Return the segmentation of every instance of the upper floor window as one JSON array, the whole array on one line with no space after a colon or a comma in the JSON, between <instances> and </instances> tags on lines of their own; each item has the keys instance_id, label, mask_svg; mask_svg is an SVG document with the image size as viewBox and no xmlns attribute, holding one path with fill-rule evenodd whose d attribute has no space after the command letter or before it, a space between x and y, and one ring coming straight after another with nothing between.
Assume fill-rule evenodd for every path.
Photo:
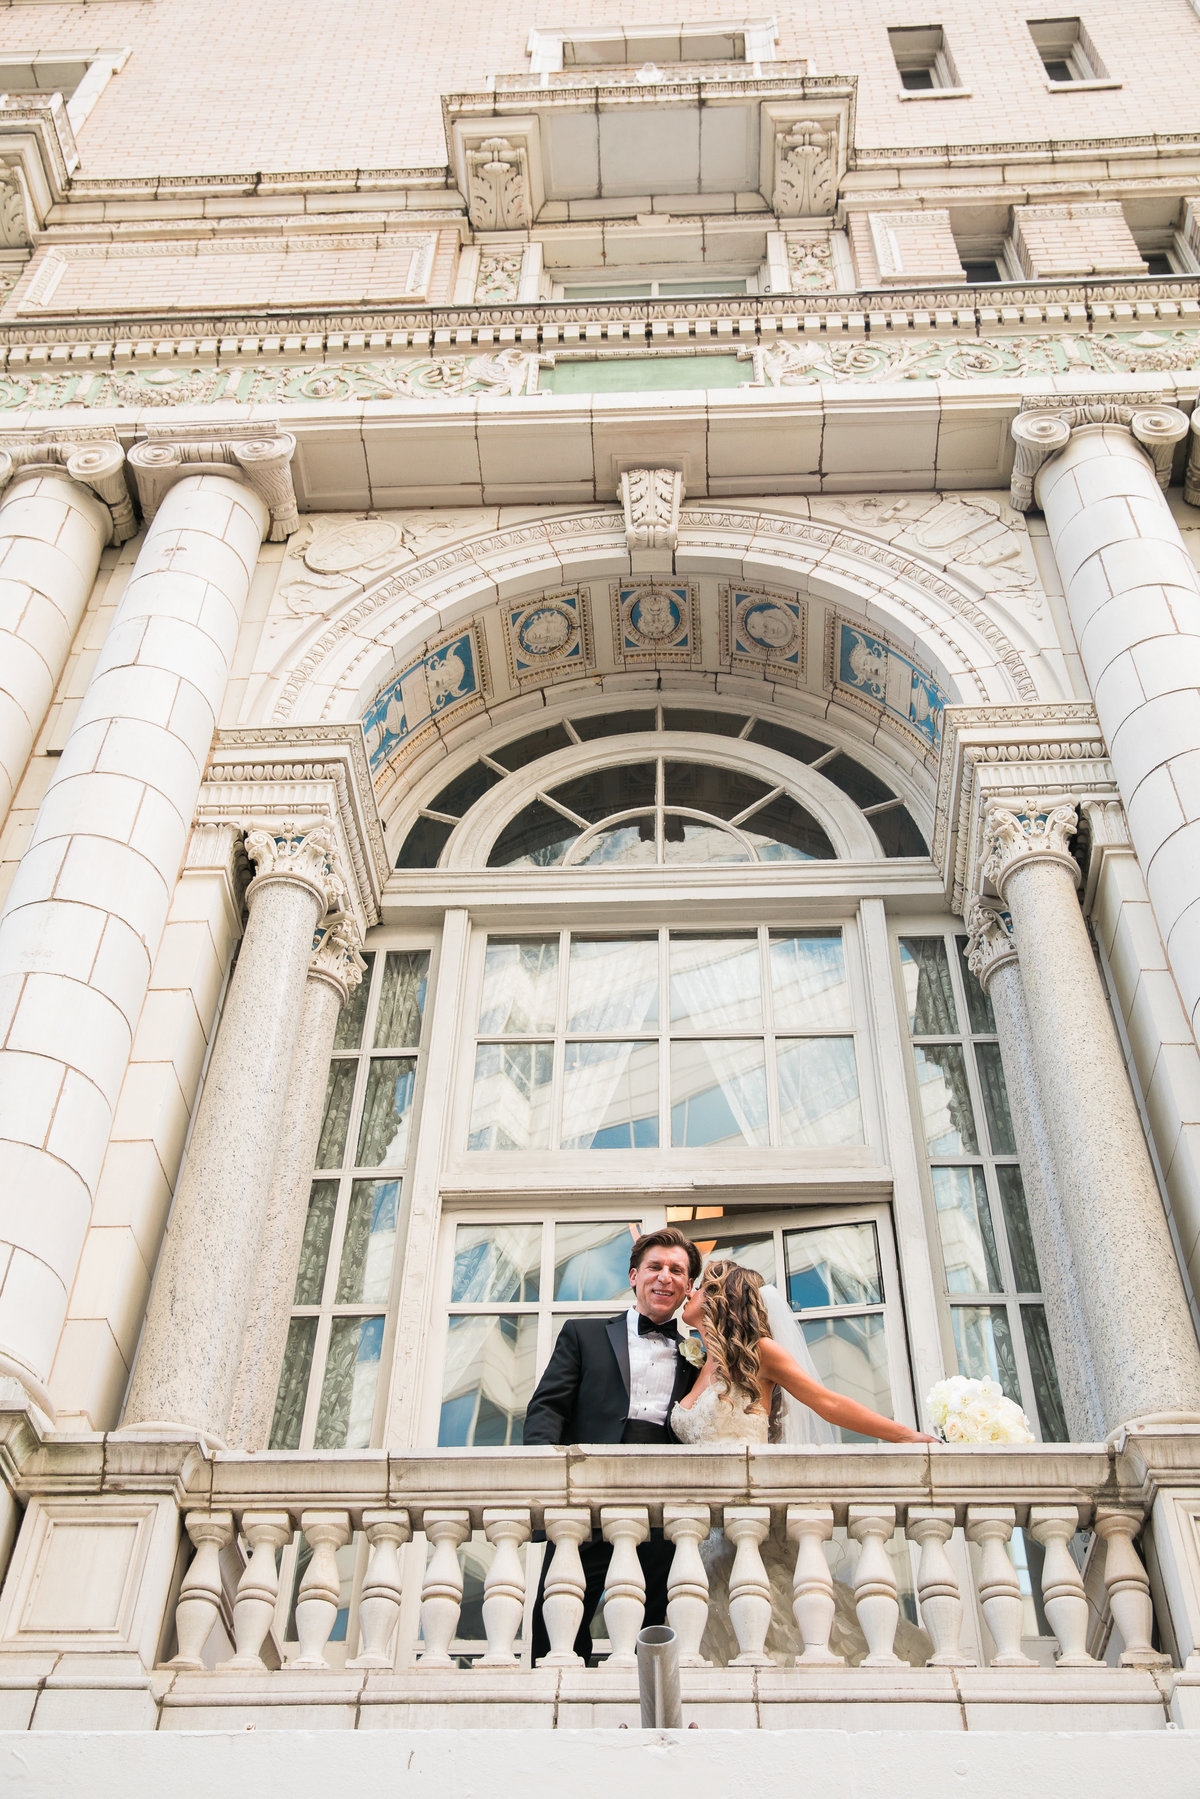
<instances>
[{"instance_id":1,"label":"upper floor window","mask_svg":"<svg viewBox=\"0 0 1200 1799\"><path fill-rule=\"evenodd\" d=\"M602 271L593 277L569 275L560 285L555 283L553 297L574 300L653 298L702 298L741 295L758 289L753 277L698 273L693 276L676 275L671 278L622 281L612 281Z\"/></svg>"},{"instance_id":2,"label":"upper floor window","mask_svg":"<svg viewBox=\"0 0 1200 1799\"><path fill-rule=\"evenodd\" d=\"M1052 19L1028 21L1029 30L1043 62L1050 85L1106 80L1109 75L1079 17L1064 17Z\"/></svg>"},{"instance_id":3,"label":"upper floor window","mask_svg":"<svg viewBox=\"0 0 1200 1799\"><path fill-rule=\"evenodd\" d=\"M571 69L632 68L657 71L659 66L706 62L774 62L777 27L774 17L672 22L659 24L599 26L591 30L535 28L527 40L532 73Z\"/></svg>"},{"instance_id":4,"label":"upper floor window","mask_svg":"<svg viewBox=\"0 0 1200 1799\"><path fill-rule=\"evenodd\" d=\"M941 25L924 27L889 29L888 36L903 88L906 92L917 93L960 88L960 82Z\"/></svg>"}]
</instances>

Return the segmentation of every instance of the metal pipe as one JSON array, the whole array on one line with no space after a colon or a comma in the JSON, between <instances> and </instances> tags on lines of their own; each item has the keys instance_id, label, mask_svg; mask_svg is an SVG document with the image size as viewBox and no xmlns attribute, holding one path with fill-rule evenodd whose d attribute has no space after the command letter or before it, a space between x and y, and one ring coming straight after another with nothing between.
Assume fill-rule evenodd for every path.
<instances>
[{"instance_id":1,"label":"metal pipe","mask_svg":"<svg viewBox=\"0 0 1200 1799\"><path fill-rule=\"evenodd\" d=\"M683 1725L681 1705L678 1641L676 1631L666 1626L653 1626L639 1630L636 1642L642 1729L681 1729Z\"/></svg>"}]
</instances>

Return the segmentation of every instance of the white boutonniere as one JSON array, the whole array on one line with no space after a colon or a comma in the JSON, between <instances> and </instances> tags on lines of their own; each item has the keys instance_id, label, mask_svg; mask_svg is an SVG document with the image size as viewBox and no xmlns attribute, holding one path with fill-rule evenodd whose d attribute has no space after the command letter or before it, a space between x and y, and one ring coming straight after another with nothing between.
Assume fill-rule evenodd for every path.
<instances>
[{"instance_id":1,"label":"white boutonniere","mask_svg":"<svg viewBox=\"0 0 1200 1799\"><path fill-rule=\"evenodd\" d=\"M706 1358L706 1351L699 1337L687 1336L680 1338L678 1345L678 1354L693 1367L698 1369L702 1366Z\"/></svg>"}]
</instances>

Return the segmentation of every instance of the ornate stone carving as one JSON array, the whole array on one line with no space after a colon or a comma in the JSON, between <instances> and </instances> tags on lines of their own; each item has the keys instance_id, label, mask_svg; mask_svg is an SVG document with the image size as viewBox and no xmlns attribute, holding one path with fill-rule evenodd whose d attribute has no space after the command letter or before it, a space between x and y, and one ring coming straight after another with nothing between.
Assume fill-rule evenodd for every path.
<instances>
[{"instance_id":1,"label":"ornate stone carving","mask_svg":"<svg viewBox=\"0 0 1200 1799\"><path fill-rule=\"evenodd\" d=\"M1016 450L1010 499L1014 509L1025 512L1033 507L1035 477L1051 454L1066 447L1072 428L1089 424L1118 424L1128 427L1151 458L1160 487L1169 487L1175 446L1188 434L1188 418L1178 409L1156 403L1157 395L1091 395L1074 403L1063 404L1050 397L1025 398L1011 429Z\"/></svg>"},{"instance_id":2,"label":"ornate stone carving","mask_svg":"<svg viewBox=\"0 0 1200 1799\"><path fill-rule=\"evenodd\" d=\"M1191 506L1200 507L1200 406L1191 415L1191 430L1183 496L1186 503Z\"/></svg>"},{"instance_id":3,"label":"ornate stone carving","mask_svg":"<svg viewBox=\"0 0 1200 1799\"><path fill-rule=\"evenodd\" d=\"M14 435L0 438L0 489L19 474L45 468L62 468L73 479L90 488L107 507L112 519L113 543L122 544L136 533L137 525L125 473L125 455L113 432L103 430L81 431L56 433L52 438Z\"/></svg>"},{"instance_id":4,"label":"ornate stone carving","mask_svg":"<svg viewBox=\"0 0 1200 1799\"><path fill-rule=\"evenodd\" d=\"M248 901L256 889L271 881L286 880L305 885L321 898L324 910L335 910L346 893L345 884L335 867L336 858L334 836L324 823L305 828L289 820L274 828L255 828L247 831L245 839L246 853L256 866L257 872L247 892Z\"/></svg>"},{"instance_id":5,"label":"ornate stone carving","mask_svg":"<svg viewBox=\"0 0 1200 1799\"><path fill-rule=\"evenodd\" d=\"M1011 915L997 902L976 898L967 912L966 922L969 935L966 956L970 970L986 992L993 976L999 969L1017 960L1017 951L1012 935Z\"/></svg>"},{"instance_id":6,"label":"ornate stone carving","mask_svg":"<svg viewBox=\"0 0 1200 1799\"><path fill-rule=\"evenodd\" d=\"M833 290L836 286L832 241L828 231L819 234L789 235L786 240L786 256L792 291L800 293Z\"/></svg>"},{"instance_id":7,"label":"ornate stone carving","mask_svg":"<svg viewBox=\"0 0 1200 1799\"><path fill-rule=\"evenodd\" d=\"M988 808L985 820L983 875L993 883L1002 897L1007 882L1015 868L1035 860L1054 862L1067 868L1078 883L1079 868L1070 852L1069 841L1077 831L1078 812L1074 801L1065 799L1042 810L1019 811L1008 804L993 802Z\"/></svg>"},{"instance_id":8,"label":"ornate stone carving","mask_svg":"<svg viewBox=\"0 0 1200 1799\"><path fill-rule=\"evenodd\" d=\"M499 251L483 250L480 255L475 285L474 299L478 303L514 301L518 300L523 263L523 249Z\"/></svg>"},{"instance_id":9,"label":"ornate stone carving","mask_svg":"<svg viewBox=\"0 0 1200 1799\"><path fill-rule=\"evenodd\" d=\"M631 552L641 550L667 550L673 554L677 546L680 510L683 498L683 477L679 471L662 468L635 468L621 474L619 488L625 519L626 542Z\"/></svg>"},{"instance_id":10,"label":"ornate stone carving","mask_svg":"<svg viewBox=\"0 0 1200 1799\"><path fill-rule=\"evenodd\" d=\"M0 168L0 249L27 249L32 245L23 190L19 173L14 167Z\"/></svg>"},{"instance_id":11,"label":"ornate stone carving","mask_svg":"<svg viewBox=\"0 0 1200 1799\"><path fill-rule=\"evenodd\" d=\"M146 438L130 448L128 460L135 476L141 508L147 522L151 521L169 488L189 474L235 469L265 503L270 514L269 541L284 541L298 526L299 518L290 469L296 438L268 427L222 426L220 435L213 435L204 427L188 430L148 427Z\"/></svg>"},{"instance_id":12,"label":"ornate stone carving","mask_svg":"<svg viewBox=\"0 0 1200 1799\"><path fill-rule=\"evenodd\" d=\"M778 217L817 217L830 215L836 206L839 175L839 123L837 118L806 117L780 126L775 138L775 173L773 197L774 209Z\"/></svg>"},{"instance_id":13,"label":"ornate stone carving","mask_svg":"<svg viewBox=\"0 0 1200 1799\"><path fill-rule=\"evenodd\" d=\"M492 136L467 149L465 159L468 212L472 226L478 230L528 229L533 224L528 148L503 136Z\"/></svg>"},{"instance_id":14,"label":"ornate stone carving","mask_svg":"<svg viewBox=\"0 0 1200 1799\"><path fill-rule=\"evenodd\" d=\"M1034 483L1036 475L1050 456L1065 447L1070 438L1071 424L1059 413L1032 411L1020 413L1013 421L1011 431L1015 447L1015 457L1011 483L1010 498L1013 509L1025 513L1034 506Z\"/></svg>"},{"instance_id":15,"label":"ornate stone carving","mask_svg":"<svg viewBox=\"0 0 1200 1799\"><path fill-rule=\"evenodd\" d=\"M1154 464L1158 484L1165 490L1170 484L1175 446L1189 434L1189 418L1177 408L1162 406L1158 408L1134 411L1129 421L1132 434L1150 456Z\"/></svg>"},{"instance_id":16,"label":"ornate stone carving","mask_svg":"<svg viewBox=\"0 0 1200 1799\"><path fill-rule=\"evenodd\" d=\"M343 1005L353 990L359 985L367 965L361 951L361 940L353 918L341 912L319 926L315 936L309 968L309 977L326 981L336 990Z\"/></svg>"},{"instance_id":17,"label":"ornate stone carving","mask_svg":"<svg viewBox=\"0 0 1200 1799\"><path fill-rule=\"evenodd\" d=\"M697 627L697 594L690 582L666 580L620 583L613 587L614 626L619 655L627 665L670 662L693 664L699 659L699 633Z\"/></svg>"}]
</instances>

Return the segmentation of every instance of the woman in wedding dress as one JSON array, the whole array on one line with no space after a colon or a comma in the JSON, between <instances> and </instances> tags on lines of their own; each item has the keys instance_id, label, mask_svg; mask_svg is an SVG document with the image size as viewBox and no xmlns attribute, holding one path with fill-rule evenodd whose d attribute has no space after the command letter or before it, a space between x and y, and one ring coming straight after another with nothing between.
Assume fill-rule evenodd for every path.
<instances>
[{"instance_id":1,"label":"woman in wedding dress","mask_svg":"<svg viewBox=\"0 0 1200 1799\"><path fill-rule=\"evenodd\" d=\"M789 1443L797 1445L837 1443L836 1426L896 1443L930 1443L936 1439L886 1417L821 1385L803 1335L784 1298L756 1272L730 1260L710 1261L684 1305L682 1320L700 1334L707 1356L691 1391L673 1407L670 1422L675 1435L684 1445ZM709 1620L700 1653L718 1666L730 1662L738 1652L728 1610L728 1584L734 1549L721 1532L713 1532L701 1549L709 1579ZM779 1662L789 1663L802 1646L790 1606L794 1551L770 1538L761 1546L774 1597L766 1648ZM842 1581L835 1581L836 1614L829 1647L854 1664L866 1652L850 1593ZM901 1617L895 1653L921 1666L931 1649L923 1632Z\"/></svg>"}]
</instances>

